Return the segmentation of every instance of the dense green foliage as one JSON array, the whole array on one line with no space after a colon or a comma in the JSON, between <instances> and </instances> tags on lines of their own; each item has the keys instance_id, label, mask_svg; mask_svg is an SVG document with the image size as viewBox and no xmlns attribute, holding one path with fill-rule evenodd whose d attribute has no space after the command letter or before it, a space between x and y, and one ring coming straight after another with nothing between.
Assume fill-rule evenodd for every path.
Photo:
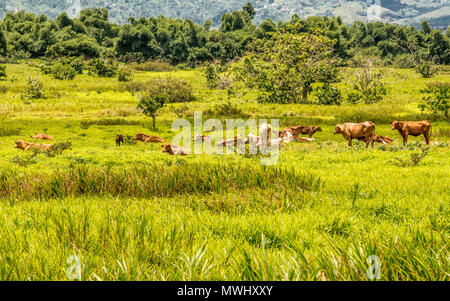
<instances>
[{"instance_id":1,"label":"dense green foliage","mask_svg":"<svg viewBox=\"0 0 450 301\"><path fill-rule=\"evenodd\" d=\"M247 5L242 10L222 14L219 29L213 29L210 21L201 26L189 20L174 19L165 17L130 18L128 24L118 25L110 22L108 11L102 8L86 9L82 10L78 18L71 18L65 13L60 14L54 21L43 15L38 16L22 11L15 13L7 13L0 23L0 53L6 61L15 62L19 59L26 58L71 56L89 58L119 58L124 61L162 60L175 64L185 63L194 66L202 62L214 60L229 61L244 55L253 40L266 37L271 32L294 25L300 28L299 33L319 33L335 41L334 54L344 60L360 55L372 55L381 57L387 63L393 63L397 57L408 55L417 64L423 61L432 61L439 64L446 64L450 63L449 32L444 33L438 30L433 30L425 21L419 30L414 27L402 26L379 22L364 23L356 20L351 26L344 23L340 17L309 17L303 20L294 15L290 21L276 24L270 20L266 20L258 26L254 24L252 7Z\"/></svg>"},{"instance_id":2,"label":"dense green foliage","mask_svg":"<svg viewBox=\"0 0 450 301\"><path fill-rule=\"evenodd\" d=\"M235 67L236 72L249 88L256 88L261 92L260 101L281 103L300 102L306 103L309 92L313 83L322 79L324 74L330 74L337 64L336 60L333 56L333 41L324 36L301 32L302 27L297 25L275 32L268 38L256 40L252 47L252 51L248 56L244 57L239 65Z\"/></svg>"},{"instance_id":3,"label":"dense green foliage","mask_svg":"<svg viewBox=\"0 0 450 301\"><path fill-rule=\"evenodd\" d=\"M443 83L437 82L429 83L426 89L423 90L423 92L428 94L428 96L424 97L424 104L420 105L421 109L423 110L427 109L436 113L442 113L448 119L449 115L450 105L450 82Z\"/></svg>"}]
</instances>

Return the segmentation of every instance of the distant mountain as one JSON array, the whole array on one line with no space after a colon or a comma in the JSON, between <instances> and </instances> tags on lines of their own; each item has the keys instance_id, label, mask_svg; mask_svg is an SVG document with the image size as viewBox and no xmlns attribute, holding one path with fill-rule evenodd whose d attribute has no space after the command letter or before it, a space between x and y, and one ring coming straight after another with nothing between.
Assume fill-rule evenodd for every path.
<instances>
[{"instance_id":1,"label":"distant mountain","mask_svg":"<svg viewBox=\"0 0 450 301\"><path fill-rule=\"evenodd\" d=\"M0 18L8 11L26 10L38 14L45 14L53 18L65 10L72 16L76 16L82 8L93 7L105 7L110 11L111 22L126 23L129 17L145 17L163 15L176 18L190 19L197 23L202 24L207 20L212 20L215 26L219 24L223 13L239 9L248 2L252 3L257 13L255 19L257 23L267 18L274 20L288 20L294 14L304 17L313 15L322 16L341 16L345 22L351 23L357 20L380 20L393 23L413 25L419 25L423 20L427 19L433 27L445 28L450 25L450 0L249 0L116 0L0 0Z\"/></svg>"}]
</instances>

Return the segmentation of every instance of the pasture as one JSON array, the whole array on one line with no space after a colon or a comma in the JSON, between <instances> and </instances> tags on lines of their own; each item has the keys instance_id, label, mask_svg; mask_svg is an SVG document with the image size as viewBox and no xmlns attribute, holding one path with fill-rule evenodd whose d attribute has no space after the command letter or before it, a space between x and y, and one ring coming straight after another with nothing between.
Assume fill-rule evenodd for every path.
<instances>
[{"instance_id":1,"label":"pasture","mask_svg":"<svg viewBox=\"0 0 450 301\"><path fill-rule=\"evenodd\" d=\"M257 104L255 92L240 88L230 97L226 90L208 89L200 70L188 70L163 73L134 71L134 81L147 82L156 77L170 76L191 82L197 101L185 104L169 104L158 112L156 131L151 128L151 119L136 110L137 99L118 80L79 75L72 81L59 81L41 73L35 60L17 65L7 65L8 80L0 82L0 280L68 280L67 272L71 265L70 256L77 255L81 265L81 280L368 280L367 271L374 263L367 258L375 256L380 259L380 280L448 280L450 275L449 249L450 219L450 125L441 118L417 109L422 97L420 91L429 81L450 81L450 70L444 67L433 79L423 79L411 70L385 68L388 95L380 103L367 105L320 106L313 104ZM191 120L195 110L206 112L204 118L280 119L280 127L298 124L320 125L324 131L314 134L315 141L310 143L291 142L281 148L278 164L261 167L259 155L189 155L185 157L171 156L161 151L161 144L127 143L117 148L114 139L117 134L133 136L138 132L159 136L169 141L177 134L171 130L171 123L179 117L170 108L182 108L182 117ZM341 135L333 135L334 124L342 122L358 122L366 120L375 121L377 134L394 138L393 145L380 145L367 149L359 141L350 149ZM403 147L398 131L392 131L389 122L395 120L432 120L433 130L428 154L415 166L399 166L395 158L409 162L411 155L422 153L424 137L410 137L408 146ZM56 138L52 143L70 141L73 147L56 156L37 155L14 148L14 141L20 139L37 143L30 136L43 131ZM28 76L38 77L43 81L46 98L25 102L21 97ZM217 104L228 102L241 110L231 116L217 112ZM341 69L342 90L350 89L352 69Z\"/></svg>"}]
</instances>

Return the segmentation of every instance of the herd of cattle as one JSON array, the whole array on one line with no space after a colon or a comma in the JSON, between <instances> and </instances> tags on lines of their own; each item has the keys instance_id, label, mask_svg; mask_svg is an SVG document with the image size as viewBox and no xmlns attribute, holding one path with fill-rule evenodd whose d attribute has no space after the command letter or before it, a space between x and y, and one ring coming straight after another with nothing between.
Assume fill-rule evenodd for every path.
<instances>
[{"instance_id":1,"label":"herd of cattle","mask_svg":"<svg viewBox=\"0 0 450 301\"><path fill-rule=\"evenodd\" d=\"M233 146L241 144L254 144L256 147L278 145L295 141L306 142L314 141L313 135L317 132L322 132L321 126L304 126L300 125L287 127L280 131L277 138L272 138L272 127L268 124L263 124L259 126L259 132L260 136L249 134L244 140L239 134L232 139L224 140L216 144L218 147ZM348 145L352 147L352 140L355 139L365 142L366 148L371 144L373 148L374 142L386 144L392 143L392 139L386 136L382 136L375 134L375 123L369 121L359 123L351 123L337 124L334 130L334 134L341 134L348 141ZM430 144L430 134L431 126L430 121L395 121L391 122L392 130L397 130L403 139L403 145L407 145L408 136L415 136L424 135L426 143ZM188 153L183 147L167 143L164 139L159 137L138 133L133 139L145 142L162 143L163 152L166 152L172 155L187 155ZM24 150L36 148L44 150L51 150L52 144L41 144L17 140L15 147ZM43 133L39 133L32 137L33 139L54 140L50 135ZM208 140L212 140L212 136L199 135L194 138L194 141L203 142ZM119 146L124 142L124 135L116 135L116 145ZM309 138L300 137L300 135L308 135Z\"/></svg>"}]
</instances>

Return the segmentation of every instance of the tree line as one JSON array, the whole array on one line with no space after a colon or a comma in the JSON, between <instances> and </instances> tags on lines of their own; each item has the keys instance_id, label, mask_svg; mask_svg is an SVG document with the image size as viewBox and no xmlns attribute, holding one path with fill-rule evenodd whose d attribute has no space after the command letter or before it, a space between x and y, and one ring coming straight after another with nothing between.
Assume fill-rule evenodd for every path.
<instances>
[{"instance_id":1,"label":"tree line","mask_svg":"<svg viewBox=\"0 0 450 301\"><path fill-rule=\"evenodd\" d=\"M174 65L181 64L195 66L204 62L216 60L223 62L228 62L241 57L247 52L254 41L269 37L277 31L296 26L298 32L324 36L334 41L333 54L344 62L358 56L376 56L388 63L397 63L405 66L417 64L424 59L439 64L450 64L450 28L445 32L431 28L427 21L422 22L421 28L378 22L367 23L357 22L350 25L343 23L340 17L311 17L302 19L295 15L287 22L276 23L269 19L265 20L258 26L253 23L255 11L251 4L247 4L241 10L223 14L219 28L212 28L212 20L200 25L188 20L175 19L162 16L146 18L129 18L128 24L121 25L110 23L108 11L104 8L83 9L78 18L71 18L65 13L61 13L54 21L43 15L38 16L22 11L16 13L8 12L0 22L0 54L4 61L13 62L18 59L37 58L82 57L86 59L101 58L110 58L124 62L154 60L166 61Z\"/></svg>"}]
</instances>

